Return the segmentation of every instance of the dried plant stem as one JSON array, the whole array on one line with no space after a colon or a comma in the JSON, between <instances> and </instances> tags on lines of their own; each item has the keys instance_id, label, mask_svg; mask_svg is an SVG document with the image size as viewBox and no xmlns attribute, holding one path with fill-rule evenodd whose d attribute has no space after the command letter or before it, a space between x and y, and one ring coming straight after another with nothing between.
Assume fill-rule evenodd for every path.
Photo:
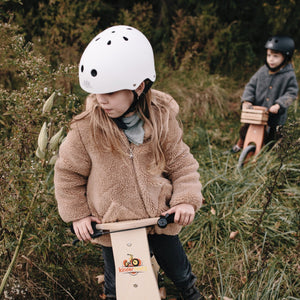
<instances>
[{"instance_id":1,"label":"dried plant stem","mask_svg":"<svg viewBox=\"0 0 300 300\"><path fill-rule=\"evenodd\" d=\"M32 211L32 208L36 198L39 187L39 185L37 185L35 192L31 200L27 215L22 228L21 231L18 243L14 253L13 257L7 270L1 282L0 289L0 297L1 297L4 291L5 286L7 281L14 266L16 261L22 244L25 231L26 227L27 224Z\"/></svg>"},{"instance_id":2,"label":"dried plant stem","mask_svg":"<svg viewBox=\"0 0 300 300\"><path fill-rule=\"evenodd\" d=\"M60 287L74 300L75 300L75 299L68 290L65 289L58 281L53 278L50 274L43 270L31 260L27 257L24 255L20 256L23 258L29 263L35 267L40 271L43 273L50 279L54 282Z\"/></svg>"},{"instance_id":3,"label":"dried plant stem","mask_svg":"<svg viewBox=\"0 0 300 300\"><path fill-rule=\"evenodd\" d=\"M277 185L277 181L278 177L281 172L283 161L281 160L280 164L277 170L272 183L271 186L268 187L267 200L263 207L263 210L259 218L256 223L256 227L252 236L252 238L255 236L263 220L263 218L267 210L267 209L271 202L273 197L273 193L275 188Z\"/></svg>"}]
</instances>

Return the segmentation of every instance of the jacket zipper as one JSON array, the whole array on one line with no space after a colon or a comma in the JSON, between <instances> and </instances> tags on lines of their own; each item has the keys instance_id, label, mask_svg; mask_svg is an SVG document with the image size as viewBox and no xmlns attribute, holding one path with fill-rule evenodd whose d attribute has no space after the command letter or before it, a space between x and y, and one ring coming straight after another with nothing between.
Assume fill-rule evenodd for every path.
<instances>
[{"instance_id":1,"label":"jacket zipper","mask_svg":"<svg viewBox=\"0 0 300 300\"><path fill-rule=\"evenodd\" d=\"M129 145L129 156L133 161L133 150Z\"/></svg>"},{"instance_id":2,"label":"jacket zipper","mask_svg":"<svg viewBox=\"0 0 300 300\"><path fill-rule=\"evenodd\" d=\"M144 206L146 212L148 213L144 202L143 199L140 187L138 182L137 177L134 161L133 158L134 160L133 147L132 149L131 144L129 144L129 156L132 162L132 165L134 173L135 180L136 182L139 195L142 200L142 202Z\"/></svg>"}]
</instances>

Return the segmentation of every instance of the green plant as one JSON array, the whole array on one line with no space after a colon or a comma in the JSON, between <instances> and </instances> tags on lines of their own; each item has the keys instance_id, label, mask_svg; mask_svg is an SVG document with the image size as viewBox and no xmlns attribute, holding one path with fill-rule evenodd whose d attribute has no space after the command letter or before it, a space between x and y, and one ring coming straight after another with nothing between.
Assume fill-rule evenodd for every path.
<instances>
[{"instance_id":1,"label":"green plant","mask_svg":"<svg viewBox=\"0 0 300 300\"><path fill-rule=\"evenodd\" d=\"M283 139L268 152L266 147L254 163L250 163L242 171L236 168L236 157L226 154L222 154L212 148L208 139L208 151L199 155L200 171L204 185L203 191L205 199L204 205L198 214L193 224L182 231L181 237L187 248L195 270L206 295L214 297L228 297L234 299L281 299L298 296L300 289L300 281L295 278L295 272L299 274L298 266L299 254L299 202L300 192L298 184L300 171L299 158L300 143L299 139L300 125L297 113L291 107L289 120L283 131Z\"/></svg>"},{"instance_id":2,"label":"green plant","mask_svg":"<svg viewBox=\"0 0 300 300\"><path fill-rule=\"evenodd\" d=\"M93 295L92 287L80 279L81 275L86 273L87 280L92 281L92 274L86 272L87 266L99 270L95 266L101 259L99 248L95 247L81 247L73 248L67 241L72 239L58 215L53 192L53 167L51 159L60 139L55 133L60 132L60 128L67 129L69 121L76 112L82 110L82 103L79 98L72 93L72 79L77 68L70 66L60 66L56 71L52 72L44 57L35 52L30 45L26 45L24 40L17 32L17 28L2 23L0 36L6 36L8 45L8 61L1 60L1 64L5 63L12 72L13 78L22 83L17 85L13 83L2 86L0 99L2 120L0 129L1 133L0 162L1 166L0 189L1 200L0 209L0 271L3 276L1 282L1 297L19 299L26 297L32 299L52 299L61 293L65 295L74 295L80 298L83 293ZM37 142L40 131L40 127L45 121L47 125L47 139L42 138ZM34 156L38 145L43 156L41 161ZM78 263L82 258L87 262L82 266ZM92 250L95 255L85 258ZM74 277L78 279L73 286Z\"/></svg>"},{"instance_id":3,"label":"green plant","mask_svg":"<svg viewBox=\"0 0 300 300\"><path fill-rule=\"evenodd\" d=\"M118 20L115 25L124 24L129 25L134 27L138 29L145 34L146 37L150 40L152 40L153 30L152 26L153 16L153 12L152 5L149 3L140 4L142 3L137 3L133 5L132 9L124 9L126 8L121 9L119 13Z\"/></svg>"}]
</instances>

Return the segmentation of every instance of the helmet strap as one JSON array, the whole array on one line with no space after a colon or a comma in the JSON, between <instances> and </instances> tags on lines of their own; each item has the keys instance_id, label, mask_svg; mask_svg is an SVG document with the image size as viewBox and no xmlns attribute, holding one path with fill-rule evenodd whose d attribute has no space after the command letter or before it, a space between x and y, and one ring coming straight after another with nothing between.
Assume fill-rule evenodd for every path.
<instances>
[{"instance_id":1,"label":"helmet strap","mask_svg":"<svg viewBox=\"0 0 300 300\"><path fill-rule=\"evenodd\" d=\"M119 128L124 130L127 129L127 125L123 122L122 117L123 116L116 118L114 118L112 119L118 127Z\"/></svg>"},{"instance_id":2,"label":"helmet strap","mask_svg":"<svg viewBox=\"0 0 300 300\"><path fill-rule=\"evenodd\" d=\"M132 90L134 97L133 101L131 105L128 109L121 117L123 117L129 113L135 111L136 107L137 104L140 99L141 98L146 96L146 94L150 89L153 83L153 82L149 80L145 80L145 87L141 94L139 96L136 91L137 90Z\"/></svg>"},{"instance_id":3,"label":"helmet strap","mask_svg":"<svg viewBox=\"0 0 300 300\"><path fill-rule=\"evenodd\" d=\"M134 111L136 108L137 102L139 101L140 97L136 92L135 90L132 90L132 92L134 96L133 102L132 103L128 109L122 116L123 117L129 113Z\"/></svg>"},{"instance_id":4,"label":"helmet strap","mask_svg":"<svg viewBox=\"0 0 300 300\"><path fill-rule=\"evenodd\" d=\"M136 109L137 104L141 97L145 97L147 92L149 91L153 83L152 81L148 80L146 80L145 83L145 87L143 91L139 96L135 90L132 90L132 92L134 96L133 102L132 103L128 109L124 114L117 118L114 118L113 120L120 129L127 129L127 125L122 121L122 118L129 113L135 111Z\"/></svg>"},{"instance_id":5,"label":"helmet strap","mask_svg":"<svg viewBox=\"0 0 300 300\"><path fill-rule=\"evenodd\" d=\"M119 117L117 118L113 118L113 120L120 129L127 129L127 125L123 122L122 118L129 113L134 111L136 108L137 103L140 97L136 92L137 91L133 90L132 91L134 95L134 98L132 103L125 113Z\"/></svg>"},{"instance_id":6,"label":"helmet strap","mask_svg":"<svg viewBox=\"0 0 300 300\"><path fill-rule=\"evenodd\" d=\"M142 94L146 95L146 94L150 89L153 83L151 80L147 79L146 81L145 79L145 87L142 93Z\"/></svg>"}]
</instances>

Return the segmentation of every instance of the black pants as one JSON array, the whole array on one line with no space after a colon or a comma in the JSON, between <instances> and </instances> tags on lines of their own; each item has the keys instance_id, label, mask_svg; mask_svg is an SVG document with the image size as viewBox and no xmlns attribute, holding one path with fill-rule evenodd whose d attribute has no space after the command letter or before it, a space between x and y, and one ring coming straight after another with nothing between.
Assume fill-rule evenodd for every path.
<instances>
[{"instance_id":1,"label":"black pants","mask_svg":"<svg viewBox=\"0 0 300 300\"><path fill-rule=\"evenodd\" d=\"M191 265L186 255L178 236L160 235L148 235L149 246L155 257L158 263L165 273L174 283L179 290L184 290L194 285L196 278L191 269ZM115 266L111 247L106 247L102 246L103 251L105 284L105 295L116 296L115 283Z\"/></svg>"}]
</instances>

